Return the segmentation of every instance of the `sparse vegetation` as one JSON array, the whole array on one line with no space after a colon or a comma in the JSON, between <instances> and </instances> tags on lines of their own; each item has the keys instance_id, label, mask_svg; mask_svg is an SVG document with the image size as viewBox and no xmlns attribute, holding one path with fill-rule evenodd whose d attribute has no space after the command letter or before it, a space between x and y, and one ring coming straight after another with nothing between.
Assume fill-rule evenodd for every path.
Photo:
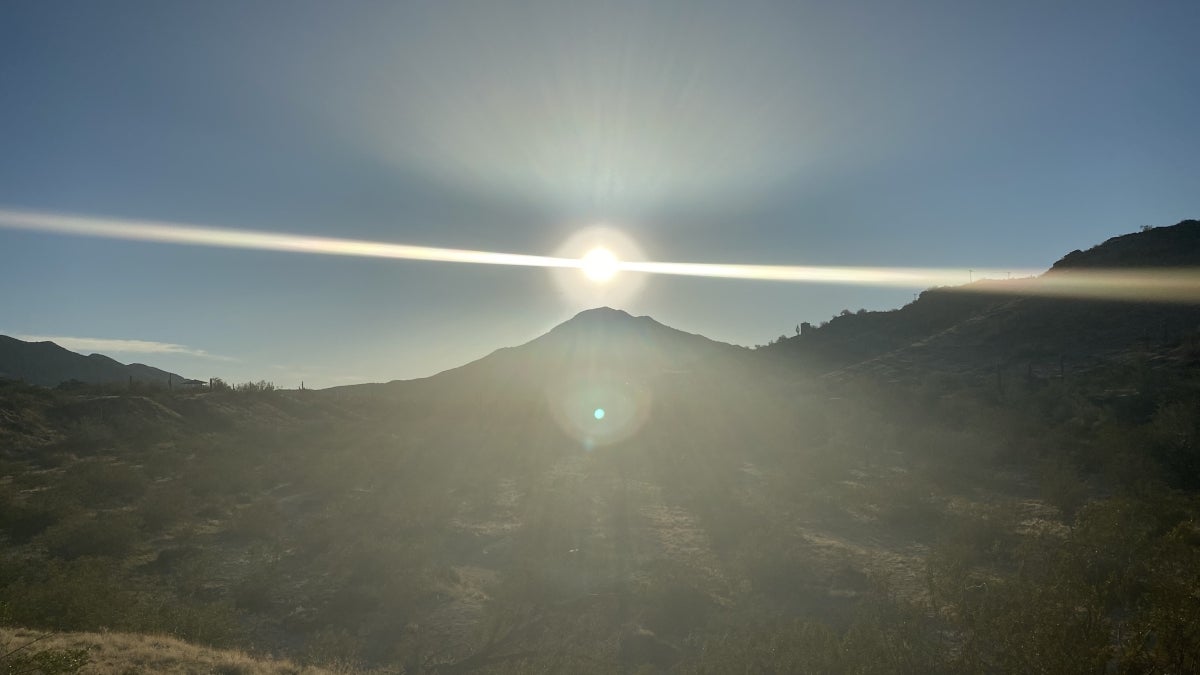
<instances>
[{"instance_id":1,"label":"sparse vegetation","mask_svg":"<svg viewBox=\"0 0 1200 675\"><path fill-rule=\"evenodd\" d=\"M53 631L108 629L168 634L212 645L271 646L306 662L426 670L522 671L570 664L581 672L631 668L685 672L1014 672L1090 672L1116 662L1123 672L1189 671L1199 647L1177 618L1198 615L1200 530L1196 497L1186 490L1192 420L1180 392L1192 386L1187 371L1150 375L1144 402L1089 396L1108 386L1110 374L1102 369L1050 389L1027 385L996 399L985 378L950 378L916 391L863 378L820 385L789 401L764 391L755 399L726 375L719 390L701 383L660 388L656 406L693 421L684 437L669 416L644 428L637 440L586 454L548 428L501 438L471 424L431 445L420 419L373 417L367 408L343 409L337 398L276 394L253 402L237 393L157 393L156 402L182 417L151 442L110 416L95 445L76 456L59 442L6 456L2 509L7 546L0 570L0 594L18 625ZM715 411L755 409L754 424L733 427ZM47 413L80 394L72 391L36 399ZM1137 481L1109 467L1126 466L1133 455L1145 466ZM792 416L804 420L800 434L778 433Z\"/></svg>"},{"instance_id":2,"label":"sparse vegetation","mask_svg":"<svg viewBox=\"0 0 1200 675\"><path fill-rule=\"evenodd\" d=\"M0 420L0 598L9 624L56 634L43 642L46 669L70 667L79 648L97 668L115 632L79 642L69 631L125 631L185 651L174 639L287 656L288 666L190 653L215 672L300 672L303 668L380 669L384 672L512 672L1183 673L1200 671L1200 535L1198 365L1188 349L1200 338L1186 331L1152 345L1141 342L1067 370L1055 354L1051 367L910 363L907 370L886 359L843 370L835 357L824 377L802 377L769 354L683 341L673 352L639 331L597 360L646 392L650 407L635 435L609 445L590 445L551 421L545 390L580 353L598 353L569 342L513 350L439 378L359 390L288 393L268 386L98 393L80 385L54 391L0 383ZM878 313L846 312L828 325L776 343L821 345L822 335L882 325ZM911 304L912 311L958 316L979 310L936 295ZM925 319L900 318L888 340L903 333ZM41 633L7 632L9 644Z\"/></svg>"}]
</instances>

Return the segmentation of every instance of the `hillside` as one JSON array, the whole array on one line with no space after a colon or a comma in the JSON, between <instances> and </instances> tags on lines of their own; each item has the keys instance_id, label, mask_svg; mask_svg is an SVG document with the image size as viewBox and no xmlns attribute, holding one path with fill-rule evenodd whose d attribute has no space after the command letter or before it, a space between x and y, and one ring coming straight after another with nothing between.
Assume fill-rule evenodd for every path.
<instances>
[{"instance_id":1,"label":"hillside","mask_svg":"<svg viewBox=\"0 0 1200 675\"><path fill-rule=\"evenodd\" d=\"M10 382L0 385L0 603L7 623L57 633L109 629L288 657L301 666L346 666L421 673L612 672L669 673L782 672L937 673L1052 672L1196 672L1200 597L1200 341L1193 328L1158 336L1149 347L1123 327L1141 315L1106 304L1101 318L1094 303L932 291L901 311L845 316L814 333L822 337L800 356L732 347L605 307L584 312L539 338L427 379L314 391L53 390ZM1089 367L1000 378L987 369L994 348L1039 355L1074 326L1096 332ZM1190 307L1160 306L1149 310L1186 318Z\"/></svg>"},{"instance_id":2,"label":"hillside","mask_svg":"<svg viewBox=\"0 0 1200 675\"><path fill-rule=\"evenodd\" d=\"M848 368L856 372L874 371L884 377L916 377L932 372L983 372L994 374L996 370L1061 374L1091 367L1134 350L1154 350L1178 343L1200 329L1200 305L1030 296L1044 279L1058 280L1098 269L1200 268L1200 221L1191 220L1110 239L1086 251L1075 251L1062 258L1041 279L1001 281L987 280L964 286L928 290L903 308L884 312L845 313L801 336L784 339L764 349L766 354L789 359L820 375Z\"/></svg>"},{"instance_id":3,"label":"hillside","mask_svg":"<svg viewBox=\"0 0 1200 675\"><path fill-rule=\"evenodd\" d=\"M178 384L186 378L153 367L138 363L125 365L99 353L85 356L63 348L52 342L27 342L0 334L0 378L18 380L42 386L55 386L71 380L91 384L103 384L108 383L123 384L130 381L157 386L167 386L170 381Z\"/></svg>"},{"instance_id":4,"label":"hillside","mask_svg":"<svg viewBox=\"0 0 1200 675\"><path fill-rule=\"evenodd\" d=\"M1066 255L1052 266L1052 271L1063 271L1076 269L1101 268L1200 267L1200 220L1185 220L1171 226L1145 228L1139 232L1114 237L1085 251L1076 250Z\"/></svg>"}]
</instances>

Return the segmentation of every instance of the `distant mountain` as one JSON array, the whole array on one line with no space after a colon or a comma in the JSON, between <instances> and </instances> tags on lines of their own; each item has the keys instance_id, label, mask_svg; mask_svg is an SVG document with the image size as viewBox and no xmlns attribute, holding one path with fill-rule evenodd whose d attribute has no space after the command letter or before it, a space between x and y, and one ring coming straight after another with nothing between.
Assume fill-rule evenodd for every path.
<instances>
[{"instance_id":1,"label":"distant mountain","mask_svg":"<svg viewBox=\"0 0 1200 675\"><path fill-rule=\"evenodd\" d=\"M343 392L398 390L418 381L457 389L461 382L486 376L511 386L522 386L534 382L541 384L575 371L601 372L639 378L665 373L680 373L710 366L714 357L725 356L736 357L748 354L746 349L668 327L647 316L633 317L625 311L604 307L583 311L545 334L523 345L499 349L484 358L430 377L416 380L399 380L384 384L350 385L326 390Z\"/></svg>"},{"instance_id":2,"label":"distant mountain","mask_svg":"<svg viewBox=\"0 0 1200 675\"><path fill-rule=\"evenodd\" d=\"M581 312L544 335L522 346L500 350L485 358L444 374L450 377L473 375L483 370L521 372L525 379L555 377L572 370L620 372L632 376L646 376L658 373L682 372L708 364L714 357L744 355L745 349L665 326L648 316L634 317L623 311L606 307L601 307Z\"/></svg>"},{"instance_id":3,"label":"distant mountain","mask_svg":"<svg viewBox=\"0 0 1200 675\"><path fill-rule=\"evenodd\" d=\"M424 379L339 387L324 391L363 406L380 405L421 425L433 418L445 419L447 427L463 427L489 419L498 427L510 427L510 420L523 420L525 431L556 427L584 443L612 443L641 428L651 409L669 405L697 430L764 395L764 388L754 386L761 370L751 351L665 326L647 316L634 317L623 311L604 307L584 311L545 334L521 346L502 349L472 363Z\"/></svg>"},{"instance_id":4,"label":"distant mountain","mask_svg":"<svg viewBox=\"0 0 1200 675\"><path fill-rule=\"evenodd\" d=\"M938 288L923 292L915 302L893 311L846 313L799 336L780 341L760 351L788 360L815 374L869 371L890 377L942 371L964 371L1021 366L1026 372L1060 370L1069 362L1075 367L1136 349L1147 349L1172 344L1200 329L1200 305L1037 296L1038 285L1101 269L1200 268L1200 221L1189 220L1171 225L1113 238L1086 251L1073 251L1060 260L1045 274L1032 280L982 281L960 287Z\"/></svg>"},{"instance_id":5,"label":"distant mountain","mask_svg":"<svg viewBox=\"0 0 1200 675\"><path fill-rule=\"evenodd\" d=\"M139 363L126 365L101 354L82 355L64 348L52 342L28 342L0 334L0 378L18 380L43 386L55 386L63 382L74 380L90 384L119 383L127 382L132 378L134 382L166 385L171 378L176 384L186 379L179 375Z\"/></svg>"}]
</instances>

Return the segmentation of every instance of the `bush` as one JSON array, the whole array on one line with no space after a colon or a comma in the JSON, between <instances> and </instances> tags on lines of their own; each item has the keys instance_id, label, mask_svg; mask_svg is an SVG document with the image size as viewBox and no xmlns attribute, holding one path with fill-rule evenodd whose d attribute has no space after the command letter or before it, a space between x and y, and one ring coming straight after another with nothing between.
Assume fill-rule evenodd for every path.
<instances>
[{"instance_id":1,"label":"bush","mask_svg":"<svg viewBox=\"0 0 1200 675\"><path fill-rule=\"evenodd\" d=\"M262 500L243 508L235 514L227 530L228 534L236 539L246 541L273 541L280 538L284 520L275 503L271 501Z\"/></svg>"},{"instance_id":2,"label":"bush","mask_svg":"<svg viewBox=\"0 0 1200 675\"><path fill-rule=\"evenodd\" d=\"M138 506L137 513L145 530L151 533L161 532L177 522L189 513L193 507L191 496L184 491L164 486L153 489Z\"/></svg>"},{"instance_id":3,"label":"bush","mask_svg":"<svg viewBox=\"0 0 1200 675\"><path fill-rule=\"evenodd\" d=\"M239 582L233 592L235 606L239 609L265 614L271 610L278 590L279 575L274 566L268 564L259 566Z\"/></svg>"},{"instance_id":4,"label":"bush","mask_svg":"<svg viewBox=\"0 0 1200 675\"><path fill-rule=\"evenodd\" d=\"M64 631L97 630L104 627L116 630L135 628L129 613L137 598L119 576L111 561L84 558L65 563L54 561L39 569L36 577L32 575L14 583L4 591L10 609L13 623L39 628Z\"/></svg>"},{"instance_id":5,"label":"bush","mask_svg":"<svg viewBox=\"0 0 1200 675\"><path fill-rule=\"evenodd\" d=\"M1071 519L1087 498L1088 490L1086 483L1080 478L1077 471L1065 460L1043 462L1039 486L1042 498L1048 503L1058 508L1065 519Z\"/></svg>"},{"instance_id":6,"label":"bush","mask_svg":"<svg viewBox=\"0 0 1200 675\"><path fill-rule=\"evenodd\" d=\"M79 516L60 523L48 529L42 536L42 540L51 556L67 560L72 560L86 556L111 557L122 557L132 549L139 538L139 525L135 517L128 514L100 514L93 517Z\"/></svg>"},{"instance_id":7,"label":"bush","mask_svg":"<svg viewBox=\"0 0 1200 675\"><path fill-rule=\"evenodd\" d=\"M126 505L135 501L146 492L149 480L139 470L126 464L119 464L108 461L94 460L78 463L68 468L62 484L64 489L77 497L87 507Z\"/></svg>"},{"instance_id":8,"label":"bush","mask_svg":"<svg viewBox=\"0 0 1200 675\"><path fill-rule=\"evenodd\" d=\"M22 502L7 496L0 498L0 529L7 534L11 542L18 544L25 543L78 511L78 506L70 500L65 498L62 492L52 490L35 493Z\"/></svg>"}]
</instances>

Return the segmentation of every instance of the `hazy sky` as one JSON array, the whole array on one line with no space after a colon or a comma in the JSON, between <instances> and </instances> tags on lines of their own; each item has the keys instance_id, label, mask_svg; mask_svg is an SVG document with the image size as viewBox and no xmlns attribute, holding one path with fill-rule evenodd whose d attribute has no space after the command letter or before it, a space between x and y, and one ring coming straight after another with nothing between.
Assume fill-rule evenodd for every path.
<instances>
[{"instance_id":1,"label":"hazy sky","mask_svg":"<svg viewBox=\"0 0 1200 675\"><path fill-rule=\"evenodd\" d=\"M69 2L8 0L0 5L0 209L18 209L553 256L581 228L603 223L626 234L650 259L742 263L953 267L1038 268L1115 235L1200 215L1200 2L542 2ZM84 238L0 229L0 334L95 339L115 359L151 363L189 376L271 380L288 387L425 376L533 337L588 306L604 301L689 331L740 344L764 343L802 321L821 321L843 308L891 309L911 300L913 290L656 277L607 299L548 270L230 250Z\"/></svg>"}]
</instances>

